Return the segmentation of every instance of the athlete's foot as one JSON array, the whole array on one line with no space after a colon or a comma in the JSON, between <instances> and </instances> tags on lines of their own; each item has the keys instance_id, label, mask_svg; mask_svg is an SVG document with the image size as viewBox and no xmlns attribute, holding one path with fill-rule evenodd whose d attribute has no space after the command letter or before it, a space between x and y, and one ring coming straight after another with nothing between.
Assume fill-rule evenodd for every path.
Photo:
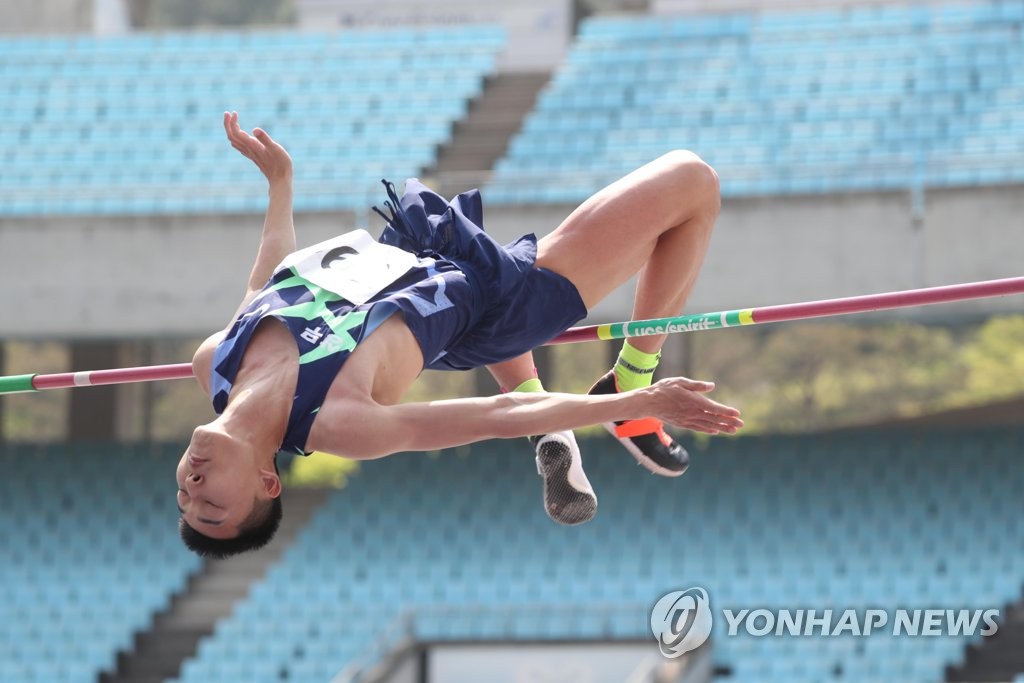
<instances>
[{"instance_id":1,"label":"athlete's foot","mask_svg":"<svg viewBox=\"0 0 1024 683\"><path fill-rule=\"evenodd\" d=\"M653 418L604 423L604 427L628 450L641 465L653 473L670 477L681 476L686 470L689 463L689 456L686 450L664 431L663 423ZM588 394L610 394L619 392L613 371L609 372L596 382L590 390Z\"/></svg>"},{"instance_id":2,"label":"athlete's foot","mask_svg":"<svg viewBox=\"0 0 1024 683\"><path fill-rule=\"evenodd\" d=\"M569 430L530 438L536 452L537 469L544 481L544 503L546 512L551 519L564 525L575 525L590 521L597 513L597 498L583 469L580 452L573 433Z\"/></svg>"}]
</instances>

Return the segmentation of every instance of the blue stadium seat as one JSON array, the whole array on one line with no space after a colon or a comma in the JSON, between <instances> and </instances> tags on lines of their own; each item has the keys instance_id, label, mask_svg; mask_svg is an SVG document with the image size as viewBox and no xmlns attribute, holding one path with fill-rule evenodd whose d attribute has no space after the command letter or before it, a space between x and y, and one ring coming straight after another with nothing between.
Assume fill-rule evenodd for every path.
<instances>
[{"instance_id":1,"label":"blue stadium seat","mask_svg":"<svg viewBox=\"0 0 1024 683\"><path fill-rule=\"evenodd\" d=\"M134 632L145 629L154 614L166 606L170 598L199 567L199 559L185 550L172 532L175 513L165 482L178 456L177 448L146 447L135 453L131 446L43 447L40 452L26 455L21 447L9 444L0 449L0 460L7 475L0 485L0 511L4 518L24 521L0 526L6 553L0 576L0 680L69 683L94 681L100 672L113 670L118 651L130 648Z\"/></svg>"},{"instance_id":2,"label":"blue stadium seat","mask_svg":"<svg viewBox=\"0 0 1024 683\"><path fill-rule=\"evenodd\" d=\"M832 607L855 609L945 605L995 608L1020 597L1024 561L1006 541L1022 526L1015 511L1024 474L1015 463L1024 433L992 431L957 435L870 435L718 440L694 450L694 465L682 480L647 477L602 438L582 441L590 477L601 497L601 514L588 525L568 529L552 524L541 510L539 484L523 444L490 442L433 459L412 455L364 464L345 489L332 495L282 560L205 642L180 677L181 683L208 680L213 665L224 678L239 678L248 669L225 661L225 651L238 651L240 642L264 643L263 652L292 676L326 680L343 667L411 633L424 640L509 639L529 640L648 639L647 609L661 594L693 585L705 586L717 607ZM877 633L869 638L727 637L718 619L714 658L740 679L765 681L936 680L976 637L903 638ZM500 498L488 493L492 481L502 481Z\"/></svg>"},{"instance_id":3,"label":"blue stadium seat","mask_svg":"<svg viewBox=\"0 0 1024 683\"><path fill-rule=\"evenodd\" d=\"M297 210L365 209L378 200L382 175L400 181L432 165L437 147L449 138L452 124L465 113L467 102L481 92L484 78L492 72L505 39L501 27L484 25L427 29L396 29L315 33L283 31L163 33L104 38L91 36L0 38L0 110L8 154L0 187L0 215L175 213L261 211L265 202L258 174L224 142L219 117L224 110L239 110L243 126L264 126L288 147L295 162L295 206Z\"/></svg>"},{"instance_id":4,"label":"blue stadium seat","mask_svg":"<svg viewBox=\"0 0 1024 683\"><path fill-rule=\"evenodd\" d=\"M694 466L679 482L645 476L603 440L582 444L602 508L595 522L571 530L552 525L541 509L538 481L524 444L490 443L433 458L402 456L367 464L315 517L291 549L183 667L177 683L217 680L323 680L409 629L425 639L647 639L646 609L664 592L701 584L724 606L1000 606L1021 595L1024 558L1007 539L1020 536L1020 432L952 436L864 435L722 440L694 446ZM590 20L486 189L489 201L571 203L671 145L695 148L719 169L727 195L903 189L916 178L936 186L1024 182L1023 45L1006 24L1024 21L1021 3L1005 1L941 7L928 5L682 18ZM477 27L438 34L419 29L322 34L218 33L0 39L1 143L15 161L0 177L0 214L258 211L266 200L249 164L224 148L215 114L233 107L279 134L296 156L298 208L329 210L374 202L376 191L339 193L385 174L398 178L425 166L492 66L503 39L500 30ZM164 488L176 451L133 454L128 448L4 446L1 505L0 545L9 549L0 568L0 680L93 681L199 566L167 528L174 515ZM788 681L938 679L945 664L958 661L969 638L825 640L726 637L716 622L716 663L731 667L739 680ZM465 78L437 81L432 74L454 60L467 65ZM139 138L138 117L153 121L166 139ZM226 75L202 73L212 54L223 56ZM431 85L423 95L407 93L412 78ZM410 77L402 55L418 58ZM255 76L271 73L272 88Z\"/></svg>"},{"instance_id":5,"label":"blue stadium seat","mask_svg":"<svg viewBox=\"0 0 1024 683\"><path fill-rule=\"evenodd\" d=\"M718 169L725 196L908 189L912 187L1017 183L1024 174L1019 160L1024 142L1024 120L1021 115L1024 44L1019 39L1019 3L986 0L956 5L891 5L812 10L746 12L696 17L595 17L585 21L566 59L497 167L484 196L490 202L578 202L613 179L675 147L692 148ZM584 112L598 122L594 129L574 125Z\"/></svg>"}]
</instances>

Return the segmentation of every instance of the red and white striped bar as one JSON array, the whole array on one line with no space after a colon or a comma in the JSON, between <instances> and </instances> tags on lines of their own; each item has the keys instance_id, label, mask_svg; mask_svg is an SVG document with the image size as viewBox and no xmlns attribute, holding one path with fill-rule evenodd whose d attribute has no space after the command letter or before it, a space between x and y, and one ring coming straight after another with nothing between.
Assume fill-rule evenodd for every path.
<instances>
[{"instance_id":1,"label":"red and white striped bar","mask_svg":"<svg viewBox=\"0 0 1024 683\"><path fill-rule=\"evenodd\" d=\"M135 367L42 375L36 375L32 380L32 385L35 390L66 388L176 379L194 377L191 363Z\"/></svg>"},{"instance_id":2,"label":"red and white striped bar","mask_svg":"<svg viewBox=\"0 0 1024 683\"><path fill-rule=\"evenodd\" d=\"M1002 279L851 297L666 318L572 328L550 340L547 345L623 338L834 316L936 304L1024 293L1024 277ZM194 375L190 363L40 375L23 375L0 377L0 394L36 391L40 390L189 378Z\"/></svg>"}]
</instances>

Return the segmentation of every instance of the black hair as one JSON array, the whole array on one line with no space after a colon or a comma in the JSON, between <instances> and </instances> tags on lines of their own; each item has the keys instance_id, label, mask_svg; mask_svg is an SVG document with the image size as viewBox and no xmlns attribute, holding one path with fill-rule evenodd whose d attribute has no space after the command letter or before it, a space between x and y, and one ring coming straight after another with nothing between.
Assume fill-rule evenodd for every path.
<instances>
[{"instance_id":1,"label":"black hair","mask_svg":"<svg viewBox=\"0 0 1024 683\"><path fill-rule=\"evenodd\" d=\"M189 525L183 517L179 518L179 532L182 540L187 547L200 556L205 558L222 559L251 550L257 550L265 546L275 535L283 515L282 500L278 497L263 502L257 501L249 515L239 526L239 534L233 538L221 539L213 538L199 532ZM279 475L276 455L274 460L275 470Z\"/></svg>"}]
</instances>

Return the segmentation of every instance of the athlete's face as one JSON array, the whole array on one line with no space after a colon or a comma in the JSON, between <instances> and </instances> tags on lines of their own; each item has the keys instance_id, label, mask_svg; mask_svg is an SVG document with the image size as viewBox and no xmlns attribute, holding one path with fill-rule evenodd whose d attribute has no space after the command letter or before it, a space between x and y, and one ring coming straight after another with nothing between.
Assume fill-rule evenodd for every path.
<instances>
[{"instance_id":1,"label":"athlete's face","mask_svg":"<svg viewBox=\"0 0 1024 683\"><path fill-rule=\"evenodd\" d=\"M275 473L260 467L248 448L220 429L209 425L198 427L194 432L189 445L179 462L176 472L177 488L177 504L184 520L195 530L211 538L232 538L238 535L238 527L248 516L257 500L266 499L280 491L280 483Z\"/></svg>"}]
</instances>

